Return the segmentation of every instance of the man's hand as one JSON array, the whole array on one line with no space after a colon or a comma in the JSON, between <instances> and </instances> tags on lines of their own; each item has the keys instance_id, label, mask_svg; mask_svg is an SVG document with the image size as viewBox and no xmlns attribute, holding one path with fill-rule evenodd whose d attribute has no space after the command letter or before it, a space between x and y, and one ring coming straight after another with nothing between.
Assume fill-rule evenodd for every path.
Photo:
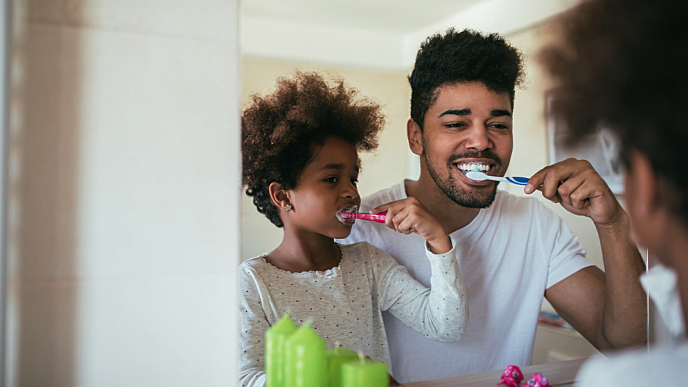
<instances>
[{"instance_id":1,"label":"man's hand","mask_svg":"<svg viewBox=\"0 0 688 387\"><path fill-rule=\"evenodd\" d=\"M646 322L646 298L638 279L645 266L636 246L630 239L630 225L627 215L605 182L586 160L568 159L547 167L533 175L524 190L528 195L537 190L541 190L544 197L561 205L571 213L590 217L595 224L600 240L605 271L590 266L568 277L546 290L545 295L559 313L578 331L600 350L616 349L640 345L645 342Z\"/></svg>"},{"instance_id":2,"label":"man's hand","mask_svg":"<svg viewBox=\"0 0 688 387\"><path fill-rule=\"evenodd\" d=\"M451 240L438 220L420 201L413 197L408 198L385 204L377 207L369 212L372 214L377 214L381 212L387 212L385 223L392 230L406 234L416 233L425 239L431 252L435 254L442 254L451 250Z\"/></svg>"},{"instance_id":3,"label":"man's hand","mask_svg":"<svg viewBox=\"0 0 688 387\"><path fill-rule=\"evenodd\" d=\"M587 160L578 160L571 158L544 168L532 176L524 190L526 194L530 194L539 189L543 196L555 203L560 203L565 209L574 214L590 217L596 225L601 226L611 225L619 221L623 216L624 211L606 183Z\"/></svg>"}]
</instances>

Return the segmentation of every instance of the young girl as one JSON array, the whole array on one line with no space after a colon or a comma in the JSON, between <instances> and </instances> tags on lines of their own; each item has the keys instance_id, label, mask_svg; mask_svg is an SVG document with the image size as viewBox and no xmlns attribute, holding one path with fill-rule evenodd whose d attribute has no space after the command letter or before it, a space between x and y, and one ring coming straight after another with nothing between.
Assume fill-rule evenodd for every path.
<instances>
[{"instance_id":1,"label":"young girl","mask_svg":"<svg viewBox=\"0 0 688 387\"><path fill-rule=\"evenodd\" d=\"M447 342L460 341L469 317L463 286L452 242L434 216L413 198L393 203L382 209L387 211L386 225L396 232L417 233L426 240L427 257L417 257L430 260L433 272L430 290L411 278L405 268L381 250L365 242L349 245L338 245L333 239L348 237L355 221L339 217L341 211L355 212L361 201L356 187L360 163L357 152L373 150L377 145L376 136L385 124L379 106L366 100L357 99L356 90L348 89L341 80L331 84L315 73L298 73L292 78L279 78L276 91L264 97L254 96L242 117L243 143L243 180L257 209L278 227L284 227L283 241L273 252L244 261L240 267L241 299L241 364L240 385L245 386L261 386L265 383L264 364L264 334L288 309L297 326L309 318L313 319L311 326L332 347L335 342L391 366L387 341L381 311L389 310L397 317L429 338Z\"/></svg>"}]
</instances>

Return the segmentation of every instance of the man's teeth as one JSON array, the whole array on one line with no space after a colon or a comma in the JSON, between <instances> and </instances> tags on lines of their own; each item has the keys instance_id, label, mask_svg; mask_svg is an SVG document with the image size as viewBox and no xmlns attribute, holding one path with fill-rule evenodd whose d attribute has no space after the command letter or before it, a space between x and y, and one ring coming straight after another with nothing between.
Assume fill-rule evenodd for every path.
<instances>
[{"instance_id":1,"label":"man's teeth","mask_svg":"<svg viewBox=\"0 0 688 387\"><path fill-rule=\"evenodd\" d=\"M477 163L464 163L462 164L456 164L459 170L463 171L461 172L477 171L486 173L490 170L490 166L485 164Z\"/></svg>"}]
</instances>

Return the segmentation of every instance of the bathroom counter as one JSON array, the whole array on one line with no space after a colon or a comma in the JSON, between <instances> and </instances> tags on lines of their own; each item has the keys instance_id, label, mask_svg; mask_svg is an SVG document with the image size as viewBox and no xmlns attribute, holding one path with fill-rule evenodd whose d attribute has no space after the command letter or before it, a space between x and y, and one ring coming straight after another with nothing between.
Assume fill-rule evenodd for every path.
<instances>
[{"instance_id":1,"label":"bathroom counter","mask_svg":"<svg viewBox=\"0 0 688 387\"><path fill-rule=\"evenodd\" d=\"M576 374L581 365L586 359L571 360L553 363L528 366L520 368L524 376L524 384L534 373L539 372L549 380L549 384L553 387L566 387L573 386L573 382ZM404 384L405 387L496 387L500 381L503 370L461 376L448 378L409 383Z\"/></svg>"}]
</instances>

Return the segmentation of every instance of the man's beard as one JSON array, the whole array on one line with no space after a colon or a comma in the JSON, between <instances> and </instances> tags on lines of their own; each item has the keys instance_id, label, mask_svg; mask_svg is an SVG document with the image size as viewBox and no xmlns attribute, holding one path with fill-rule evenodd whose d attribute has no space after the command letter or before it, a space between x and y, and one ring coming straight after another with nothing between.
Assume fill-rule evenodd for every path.
<instances>
[{"instance_id":1,"label":"man's beard","mask_svg":"<svg viewBox=\"0 0 688 387\"><path fill-rule=\"evenodd\" d=\"M442 180L438 172L428 160L427 152L424 154L426 166L430 175L436 184L444 193L449 198L456 203L464 207L471 208L487 208L493 203L496 197L497 184L494 184L494 188L489 193L477 192L469 192L460 188L453 175L454 161L463 158L488 158L494 160L501 167L501 159L494 154L489 152L471 152L453 156L450 159L447 164L448 172L448 179Z\"/></svg>"}]
</instances>

